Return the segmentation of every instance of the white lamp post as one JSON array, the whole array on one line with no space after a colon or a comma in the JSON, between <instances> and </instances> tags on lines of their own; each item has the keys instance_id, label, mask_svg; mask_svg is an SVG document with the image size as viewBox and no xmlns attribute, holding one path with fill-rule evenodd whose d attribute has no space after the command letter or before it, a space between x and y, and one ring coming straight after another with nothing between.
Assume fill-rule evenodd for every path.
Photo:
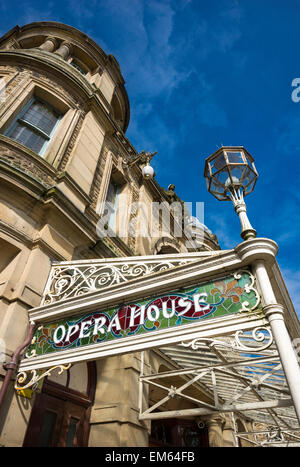
<instances>
[{"instance_id":1,"label":"white lamp post","mask_svg":"<svg viewBox=\"0 0 300 467\"><path fill-rule=\"evenodd\" d=\"M242 147L222 147L217 151L206 159L204 175L207 182L208 191L212 194L219 200L231 200L240 219L241 225L241 237L246 240L256 237L256 232L251 225L247 215L244 197L253 191L258 175L254 163L253 157Z\"/></svg>"},{"instance_id":2,"label":"white lamp post","mask_svg":"<svg viewBox=\"0 0 300 467\"><path fill-rule=\"evenodd\" d=\"M260 241L265 239L256 239L256 232L251 225L248 219L244 199L245 196L253 191L258 175L254 163L253 157L242 147L222 147L217 151L206 159L204 173L207 183L208 191L214 195L218 200L231 200L240 219L241 225L241 237L245 240L250 240L252 244L252 248L259 250L258 246ZM286 313L283 306L277 302L276 297L270 279L267 267L263 258L259 259L258 254L255 259L251 264L252 269L255 274L261 293L264 315L268 319L281 361L282 365L294 404L295 410L300 424L300 370L296 355L286 326L284 317ZM245 244L241 243L240 247Z\"/></svg>"}]
</instances>

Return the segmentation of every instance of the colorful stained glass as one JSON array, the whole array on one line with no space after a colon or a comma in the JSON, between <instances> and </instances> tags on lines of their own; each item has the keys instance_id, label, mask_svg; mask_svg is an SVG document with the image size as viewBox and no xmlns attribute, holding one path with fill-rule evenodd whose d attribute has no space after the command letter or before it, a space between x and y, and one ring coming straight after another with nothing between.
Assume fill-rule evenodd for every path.
<instances>
[{"instance_id":1,"label":"colorful stained glass","mask_svg":"<svg viewBox=\"0 0 300 467\"><path fill-rule=\"evenodd\" d=\"M170 293L131 303L103 311L97 311L80 316L67 318L55 323L48 323L39 327L35 334L35 342L29 350L29 354L34 350L36 355L41 355L68 349L85 346L107 341L164 329L199 321L231 315L246 309L250 310L257 307L258 299L257 291L252 287L253 276L246 271L242 271L239 275L233 275L214 281L180 290Z\"/></svg>"}]
</instances>

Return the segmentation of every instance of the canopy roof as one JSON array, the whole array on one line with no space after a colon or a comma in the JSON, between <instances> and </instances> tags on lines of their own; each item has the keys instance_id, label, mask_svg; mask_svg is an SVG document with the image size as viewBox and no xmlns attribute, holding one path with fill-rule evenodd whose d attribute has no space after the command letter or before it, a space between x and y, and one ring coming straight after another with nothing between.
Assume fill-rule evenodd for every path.
<instances>
[{"instance_id":1,"label":"canopy roof","mask_svg":"<svg viewBox=\"0 0 300 467\"><path fill-rule=\"evenodd\" d=\"M172 371L168 371L141 377L141 381L160 389L161 399L154 404L142 414L141 418L148 419L159 419L163 418L196 416L200 418L211 414L234 413L249 421L256 422L253 426L259 426L258 431L263 429L270 433L277 433L276 443L281 443L287 436L296 442L300 440L300 428L280 361L270 330L266 327L250 331L241 331L214 339L207 338L195 339L190 342L160 348L159 352L176 368ZM194 403L195 409L169 410L166 404L175 397L179 397Z\"/></svg>"}]
</instances>

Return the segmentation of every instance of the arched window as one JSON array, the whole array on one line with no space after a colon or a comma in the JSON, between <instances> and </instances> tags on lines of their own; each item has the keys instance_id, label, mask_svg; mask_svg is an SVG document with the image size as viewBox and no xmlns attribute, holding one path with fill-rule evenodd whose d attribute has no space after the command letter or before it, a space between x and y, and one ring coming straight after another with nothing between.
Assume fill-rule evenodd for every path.
<instances>
[{"instance_id":1,"label":"arched window","mask_svg":"<svg viewBox=\"0 0 300 467\"><path fill-rule=\"evenodd\" d=\"M34 96L21 111L5 133L5 135L17 141L42 156L56 128L61 117L61 115L55 108Z\"/></svg>"},{"instance_id":2,"label":"arched window","mask_svg":"<svg viewBox=\"0 0 300 467\"><path fill-rule=\"evenodd\" d=\"M155 244L153 250L153 254L158 255L163 254L167 254L180 253L180 246L179 244L174 238L170 237L161 237Z\"/></svg>"}]
</instances>

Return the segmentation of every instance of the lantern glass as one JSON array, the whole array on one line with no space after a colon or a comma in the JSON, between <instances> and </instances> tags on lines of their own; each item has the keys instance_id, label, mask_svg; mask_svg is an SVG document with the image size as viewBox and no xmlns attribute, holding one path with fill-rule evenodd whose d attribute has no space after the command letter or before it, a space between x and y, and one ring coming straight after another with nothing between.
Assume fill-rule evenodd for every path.
<instances>
[{"instance_id":1,"label":"lantern glass","mask_svg":"<svg viewBox=\"0 0 300 467\"><path fill-rule=\"evenodd\" d=\"M221 170L214 175L214 179L218 182L223 186L227 183L228 180L230 180L229 172L228 171L228 167L225 167L225 168Z\"/></svg>"},{"instance_id":2,"label":"lantern glass","mask_svg":"<svg viewBox=\"0 0 300 467\"><path fill-rule=\"evenodd\" d=\"M206 161L204 174L207 181L208 190L216 197L221 200L230 199L228 191L232 189L242 189L245 195L249 194L253 189L258 175L257 174L252 156L242 147L223 147L210 156Z\"/></svg>"},{"instance_id":3,"label":"lantern glass","mask_svg":"<svg viewBox=\"0 0 300 467\"><path fill-rule=\"evenodd\" d=\"M217 199L221 200L226 199L226 195L224 198L224 190L223 185L220 184L217 180L211 179L209 184L208 191L210 191Z\"/></svg>"},{"instance_id":4,"label":"lantern glass","mask_svg":"<svg viewBox=\"0 0 300 467\"><path fill-rule=\"evenodd\" d=\"M243 180L244 174L247 168L247 166L243 164L244 165L230 166L231 183L234 184L238 184L242 182ZM229 184L228 182L227 187Z\"/></svg>"},{"instance_id":5,"label":"lantern glass","mask_svg":"<svg viewBox=\"0 0 300 467\"><path fill-rule=\"evenodd\" d=\"M244 186L246 187L251 183L252 183L256 176L253 170L248 166L246 169L246 172L244 178Z\"/></svg>"},{"instance_id":6,"label":"lantern glass","mask_svg":"<svg viewBox=\"0 0 300 467\"><path fill-rule=\"evenodd\" d=\"M231 163L245 163L246 161L245 157L244 156L241 152L233 152L227 151L226 153L228 158L228 162Z\"/></svg>"},{"instance_id":7,"label":"lantern glass","mask_svg":"<svg viewBox=\"0 0 300 467\"><path fill-rule=\"evenodd\" d=\"M220 170L221 169L226 166L226 161L223 153L222 153L215 158L215 160L214 158L210 164L211 174L213 174Z\"/></svg>"},{"instance_id":8,"label":"lantern glass","mask_svg":"<svg viewBox=\"0 0 300 467\"><path fill-rule=\"evenodd\" d=\"M247 170L246 178L245 176L244 189L245 195L246 195L252 192L254 188L257 178L256 174L249 168Z\"/></svg>"}]
</instances>

